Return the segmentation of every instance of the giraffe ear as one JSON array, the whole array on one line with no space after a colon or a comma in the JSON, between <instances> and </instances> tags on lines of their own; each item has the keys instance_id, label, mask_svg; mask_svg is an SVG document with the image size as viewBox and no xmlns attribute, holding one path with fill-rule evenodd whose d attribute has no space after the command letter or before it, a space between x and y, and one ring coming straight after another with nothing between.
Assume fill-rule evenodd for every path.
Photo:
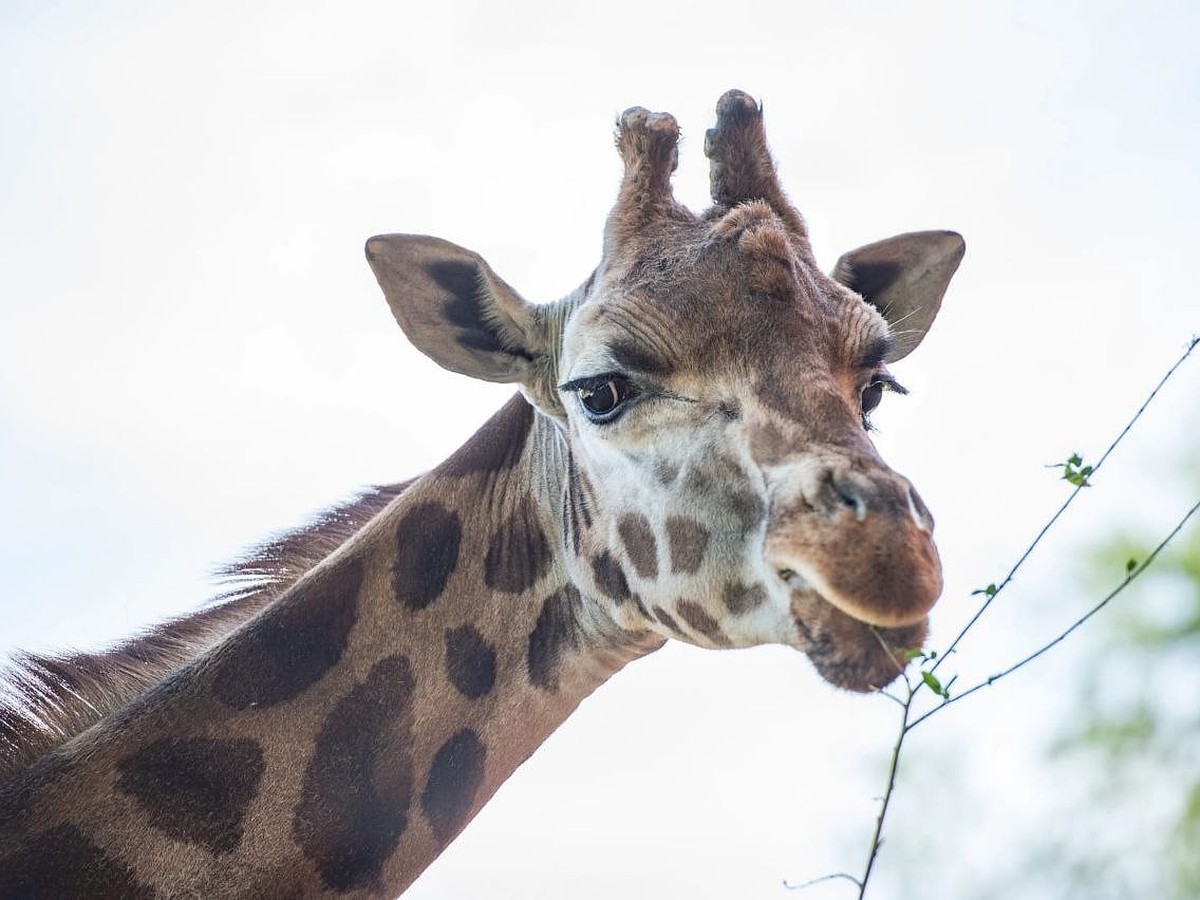
<instances>
[{"instance_id":1,"label":"giraffe ear","mask_svg":"<svg viewBox=\"0 0 1200 900\"><path fill-rule=\"evenodd\" d=\"M412 343L441 366L462 374L494 382L527 382L534 374L536 360L547 352L534 308L493 272L480 255L443 240L429 236L392 234L373 237L366 243L366 255L396 320Z\"/></svg>"},{"instance_id":2,"label":"giraffe ear","mask_svg":"<svg viewBox=\"0 0 1200 900\"><path fill-rule=\"evenodd\" d=\"M834 279L853 290L878 309L891 326L895 344L886 361L893 362L906 356L921 342L936 316L950 280L957 269L965 251L965 243L961 235L950 231L925 231L904 234L858 248L843 255L838 261L832 273Z\"/></svg>"}]
</instances>

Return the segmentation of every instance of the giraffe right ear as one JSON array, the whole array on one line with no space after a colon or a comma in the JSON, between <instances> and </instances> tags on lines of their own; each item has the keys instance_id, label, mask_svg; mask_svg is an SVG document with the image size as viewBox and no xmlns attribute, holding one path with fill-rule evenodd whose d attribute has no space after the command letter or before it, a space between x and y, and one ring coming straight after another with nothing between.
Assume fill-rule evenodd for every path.
<instances>
[{"instance_id":1,"label":"giraffe right ear","mask_svg":"<svg viewBox=\"0 0 1200 900\"><path fill-rule=\"evenodd\" d=\"M366 255L394 316L409 340L432 360L452 371L493 382L529 382L535 374L537 360L549 351L534 308L493 272L479 255L444 240L428 236L395 234L372 237L366 243Z\"/></svg>"},{"instance_id":2,"label":"giraffe right ear","mask_svg":"<svg viewBox=\"0 0 1200 900\"><path fill-rule=\"evenodd\" d=\"M960 235L951 231L925 231L904 234L861 247L842 255L831 274L834 279L857 292L869 303L876 307L892 327L894 346L886 361L893 362L906 356L921 342L938 312L949 283L964 255L965 243Z\"/></svg>"}]
</instances>

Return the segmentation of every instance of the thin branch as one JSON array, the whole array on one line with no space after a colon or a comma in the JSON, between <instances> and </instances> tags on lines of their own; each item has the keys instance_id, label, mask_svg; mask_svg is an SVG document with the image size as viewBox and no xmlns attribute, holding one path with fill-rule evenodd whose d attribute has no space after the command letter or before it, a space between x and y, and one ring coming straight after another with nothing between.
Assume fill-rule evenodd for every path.
<instances>
[{"instance_id":1,"label":"thin branch","mask_svg":"<svg viewBox=\"0 0 1200 900\"><path fill-rule=\"evenodd\" d=\"M905 675L904 682L908 691L906 701L893 697L902 707L901 721L897 739L892 749L886 785L870 846L867 862L861 880L846 876L859 887L858 900L864 900L871 875L883 842L882 835L886 817L895 788L903 746L907 735L936 713L974 693L997 682L1046 654L1104 608L1152 565L1164 548L1177 536L1187 523L1200 509L1198 500L1183 516L1140 565L1126 574L1125 579L1112 591L1056 637L1009 667L951 698L946 698L939 704L910 722L912 705L922 683L918 682L915 688ZM814 884L825 879L818 879L807 884Z\"/></svg>"},{"instance_id":2,"label":"thin branch","mask_svg":"<svg viewBox=\"0 0 1200 900\"><path fill-rule=\"evenodd\" d=\"M862 884L858 879L847 873L841 872L819 877L802 883L793 884L784 879L783 886L788 890L804 890L825 882L837 880L845 880L852 883L861 890Z\"/></svg>"},{"instance_id":3,"label":"thin branch","mask_svg":"<svg viewBox=\"0 0 1200 900\"><path fill-rule=\"evenodd\" d=\"M910 731L938 712L983 688L990 686L1034 661L1056 646L1105 607L1120 594L1150 566L1162 550L1174 539L1200 507L1198 500L1184 515L1165 538L1160 542L1141 564L1127 574L1125 578L1118 586L1071 625L1050 641L1012 665L948 699L924 713L907 726Z\"/></svg>"},{"instance_id":4,"label":"thin branch","mask_svg":"<svg viewBox=\"0 0 1200 900\"><path fill-rule=\"evenodd\" d=\"M832 880L848 880L858 888L858 900L865 898L869 880L883 844L882 834L891 800L895 792L895 787L903 745L909 730L908 721L916 691L906 677L902 675L907 691L906 700L881 691L901 706L901 722L896 743L892 748L885 791L880 799L880 806L862 876L858 878L843 872L824 876L797 884L784 881L784 887L790 890L802 890Z\"/></svg>"},{"instance_id":5,"label":"thin branch","mask_svg":"<svg viewBox=\"0 0 1200 900\"><path fill-rule=\"evenodd\" d=\"M902 708L906 706L908 702L884 689L876 689L875 693L888 699Z\"/></svg>"},{"instance_id":6,"label":"thin branch","mask_svg":"<svg viewBox=\"0 0 1200 900\"><path fill-rule=\"evenodd\" d=\"M869 881L883 843L883 830L891 800L894 794L903 745L910 729L908 722L911 711L915 690L905 677L908 694L907 698L902 704L901 720L896 741L893 747L889 765L886 787L882 797L874 831L870 843L870 848L862 876L858 881L859 890L858 900L865 898Z\"/></svg>"},{"instance_id":7,"label":"thin branch","mask_svg":"<svg viewBox=\"0 0 1200 900\"><path fill-rule=\"evenodd\" d=\"M889 764L887 780L862 877L857 879L845 873L830 875L797 885L783 882L787 889L800 889L831 880L848 880L858 888L858 900L864 900L872 873L882 846L885 821L895 789L903 746L909 733L937 712L1006 677L1046 654L1089 620L1118 596L1152 564L1160 553L1179 533L1200 507L1198 500L1139 566L1127 572L1124 580L1111 592L1056 637L1025 657L996 674L950 698L942 691L942 702L910 722L913 704L923 684L935 690L937 679L926 679L914 685L902 671L901 675L908 695L902 699L883 690L878 691L901 707L901 721ZM1086 478L1071 493L1022 554L999 585L989 596L947 648L923 674L931 675L946 660L999 594L1012 580L1018 570L1065 511L1086 483ZM1200 343L1200 335L1191 339L1185 351L1160 380L1088 474L1096 473L1136 423L1166 383Z\"/></svg>"},{"instance_id":8,"label":"thin branch","mask_svg":"<svg viewBox=\"0 0 1200 900\"><path fill-rule=\"evenodd\" d=\"M1007 585L1012 581L1017 572L1087 483L1086 478L1069 495L1032 541L993 592L986 599L929 670L932 674L953 653L959 644ZM1129 432L1160 391L1200 343L1200 336L1194 336L1190 340L1184 352L1167 371L1093 467L1089 478L1099 472L1104 463Z\"/></svg>"}]
</instances>

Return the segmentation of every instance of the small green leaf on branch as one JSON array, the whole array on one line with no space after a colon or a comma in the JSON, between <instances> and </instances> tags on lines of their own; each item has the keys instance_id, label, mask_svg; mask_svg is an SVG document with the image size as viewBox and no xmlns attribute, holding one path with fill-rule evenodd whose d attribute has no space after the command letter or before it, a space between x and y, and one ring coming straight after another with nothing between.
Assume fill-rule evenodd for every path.
<instances>
[{"instance_id":1,"label":"small green leaf on branch","mask_svg":"<svg viewBox=\"0 0 1200 900\"><path fill-rule=\"evenodd\" d=\"M1137 559L1131 558L1125 562L1125 571L1127 576L1132 574L1138 567Z\"/></svg>"},{"instance_id":2,"label":"small green leaf on branch","mask_svg":"<svg viewBox=\"0 0 1200 900\"><path fill-rule=\"evenodd\" d=\"M998 588L995 583L990 583L984 588L973 590L970 596L983 595L990 599L998 592Z\"/></svg>"},{"instance_id":3,"label":"small green leaf on branch","mask_svg":"<svg viewBox=\"0 0 1200 900\"><path fill-rule=\"evenodd\" d=\"M922 669L922 680L927 687L937 695L941 697L945 700L949 700L949 693L947 688L943 686L938 678L931 672Z\"/></svg>"},{"instance_id":4,"label":"small green leaf on branch","mask_svg":"<svg viewBox=\"0 0 1200 900\"><path fill-rule=\"evenodd\" d=\"M1061 478L1078 487L1091 487L1089 476L1094 472L1094 467L1089 465L1083 465L1083 458L1077 453L1072 453L1065 462L1049 464L1047 468L1062 468Z\"/></svg>"}]
</instances>

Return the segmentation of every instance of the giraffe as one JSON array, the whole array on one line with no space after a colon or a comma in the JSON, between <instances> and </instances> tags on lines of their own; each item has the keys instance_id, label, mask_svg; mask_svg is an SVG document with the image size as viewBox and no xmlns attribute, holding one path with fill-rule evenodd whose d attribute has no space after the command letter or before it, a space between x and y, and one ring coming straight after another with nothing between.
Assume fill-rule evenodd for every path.
<instances>
[{"instance_id":1,"label":"giraffe","mask_svg":"<svg viewBox=\"0 0 1200 900\"><path fill-rule=\"evenodd\" d=\"M703 147L710 160L712 207L696 215L672 197L680 129L672 116L635 107L620 116L615 140L625 167L595 272L569 296L546 305L527 302L476 254L438 238L409 235L374 236L365 252L395 318L412 344L447 369L519 390L463 447L422 477L373 491L295 533L267 544L231 571L243 581L219 603L102 653L20 659L9 686L25 700L0 712L0 897L381 897L401 894L461 830L504 781L593 690L629 663L676 639L712 649L780 643L804 652L825 681L855 692L881 688L901 673L907 650L921 645L942 581L930 514L911 484L883 463L869 437L869 415L885 390L904 391L887 369L924 338L964 251L962 237L945 231L906 234L850 251L827 276L816 265L802 215L785 199L766 144L760 104L742 91L723 94Z\"/></svg>"}]
</instances>

